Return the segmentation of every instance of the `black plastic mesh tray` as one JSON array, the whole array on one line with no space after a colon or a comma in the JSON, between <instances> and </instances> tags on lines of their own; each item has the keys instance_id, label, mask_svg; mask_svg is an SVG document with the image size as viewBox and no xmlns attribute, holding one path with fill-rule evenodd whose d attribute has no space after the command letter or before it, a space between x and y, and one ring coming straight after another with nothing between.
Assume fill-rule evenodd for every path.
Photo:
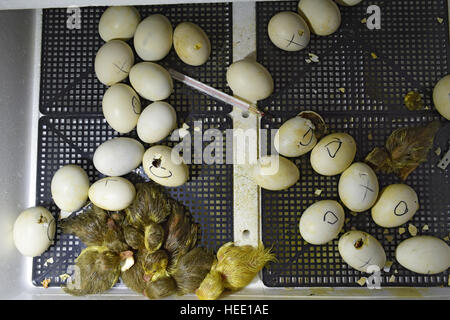
<instances>
[{"instance_id":1,"label":"black plastic mesh tray","mask_svg":"<svg viewBox=\"0 0 450 320\"><path fill-rule=\"evenodd\" d=\"M50 186L53 175L62 166L68 164L78 164L88 173L91 183L102 177L92 164L93 153L99 144L119 134L110 127L102 115L101 100L106 87L96 79L93 69L94 55L102 43L97 32L98 21L105 7L82 8L82 30L66 30L66 9L49 9L43 11L40 111L45 114L39 122L36 204L49 208L56 218L59 212L52 200ZM199 156L192 145L192 158L194 162L190 166L190 180L181 187L165 189L171 196L181 202L192 214L195 221L201 225L201 235L199 245L214 249L233 239L233 165L219 164L195 164ZM167 16L174 26L181 21L193 21L199 24L209 36L212 44L211 59L201 67L192 67L182 64L173 51L161 62L165 66L169 66L212 85L217 88L226 91L225 69L231 62L231 41L232 29L231 4L200 4L202 5L153 6L137 7L143 18L152 13L161 13ZM227 114L232 108L174 82L174 92L168 99L177 112L179 127L186 123L193 138L199 120L203 131L215 127L223 133L223 142L213 141L214 145L226 150L226 129L232 129L232 121ZM70 267L84 246L76 236L62 234L58 228L54 243L42 256L33 258L32 281L38 287L44 279L51 279L50 286L59 286L66 281L59 276L73 271ZM134 182L148 180L141 167L125 177ZM171 146L177 144L167 139L160 144ZM137 138L135 130L125 136ZM204 141L202 150L211 143ZM146 106L146 101L142 99L142 105Z\"/></svg>"},{"instance_id":2,"label":"black plastic mesh tray","mask_svg":"<svg viewBox=\"0 0 450 320\"><path fill-rule=\"evenodd\" d=\"M97 51L104 43L98 33L98 22L106 7L86 7L81 9L81 29L67 29L66 24L68 16L66 9L50 9L43 12L41 83L40 98L40 113L55 115L80 114L102 114L101 104L103 93L108 88L97 80L94 70L94 62ZM211 56L203 66L195 67L184 64L177 56L173 48L163 60L155 62L165 67L170 67L208 84L220 90L230 93L225 77L226 69L232 62L232 4L216 4L187 4L144 6L136 6L142 19L152 14L158 13L166 16L172 24L173 28L178 24L185 21L195 22L207 33L211 43ZM231 112L232 107L208 98L200 94L191 94L192 90L178 82L174 82L174 93L166 100L177 108L177 112L189 112L193 111L225 114ZM142 61L135 52L135 63ZM147 100L141 99L143 107L149 104ZM133 39L127 41L133 49Z\"/></svg>"},{"instance_id":3,"label":"black plastic mesh tray","mask_svg":"<svg viewBox=\"0 0 450 320\"><path fill-rule=\"evenodd\" d=\"M257 3L257 60L269 69L274 79L275 87L274 94L260 103L260 108L274 114L274 118L262 118L262 129L278 129L283 122L304 110L314 110L324 117L332 132L342 131L351 134L356 140L358 149L355 161L361 161L375 146L382 146L391 132L398 127L419 125L441 117L433 110L413 112L407 110L403 104L404 95L411 90L418 90L422 95L426 106L433 108L431 95L434 84L442 77L449 73L449 53L447 11L447 1L441 0L428 1L414 0L380 1L375 0L353 7L341 7L342 26L335 34L325 37L312 36L309 46L301 52L285 52L274 46L267 35L267 24L274 14L281 11L297 11L297 1L263 2ZM270 287L318 287L322 286L341 287L359 287L358 280L369 275L354 270L342 260L337 249L337 239L324 246L311 246L299 237L298 225L301 214L312 203L325 199L338 199L337 184L339 177L326 177L316 174L312 169L307 155L293 160L301 169L301 178L297 184L285 191L277 192L262 190L262 239L266 246L273 246L279 262L272 264L263 270L263 283ZM450 205L448 194L450 183L449 168L445 172L435 166L441 159L432 151L428 162L423 164L405 181L418 192L421 208L410 222L418 228L418 234L428 234L443 238L450 234ZM409 237L408 231L400 236L397 228L386 230L374 224L368 212L352 216L347 209L344 230L356 229L366 231L380 240L387 254L387 260L394 262L389 272L382 272L382 286L448 286L449 271L436 275L421 275L408 271L395 262L395 250L400 241ZM373 3L381 8L381 30L370 30L360 21L366 16L366 8ZM444 152L449 149L450 127L448 123L439 132L435 142ZM394 175L379 175L380 188L399 181ZM319 58L319 63L307 63L308 53L316 54ZM323 190L320 196L315 195L316 188ZM426 224L430 230L421 230Z\"/></svg>"}]
</instances>

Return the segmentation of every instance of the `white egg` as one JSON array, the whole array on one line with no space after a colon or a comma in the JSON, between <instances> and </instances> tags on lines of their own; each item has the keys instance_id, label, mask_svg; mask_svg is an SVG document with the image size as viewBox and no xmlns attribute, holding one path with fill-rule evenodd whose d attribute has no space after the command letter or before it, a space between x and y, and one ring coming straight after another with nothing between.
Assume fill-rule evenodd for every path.
<instances>
[{"instance_id":1,"label":"white egg","mask_svg":"<svg viewBox=\"0 0 450 320\"><path fill-rule=\"evenodd\" d=\"M22 255L32 257L38 256L45 252L49 247L51 245L54 238L56 229L55 220L51 213L46 209L42 207L31 207L20 213L15 222L13 228L13 239L16 247Z\"/></svg>"},{"instance_id":2,"label":"white egg","mask_svg":"<svg viewBox=\"0 0 450 320\"><path fill-rule=\"evenodd\" d=\"M386 255L384 250L379 241L368 233L354 230L355 231L350 231L341 236L338 243L338 249L341 256L344 261L353 268L359 271L364 272L372 273L376 271L380 271L385 265L386 261Z\"/></svg>"},{"instance_id":3,"label":"white egg","mask_svg":"<svg viewBox=\"0 0 450 320\"><path fill-rule=\"evenodd\" d=\"M108 86L110 86L127 78L129 74L130 70L134 63L134 56L132 50L128 44L120 40L111 40L103 45L98 51L95 58L95 72L97 77L100 82Z\"/></svg>"},{"instance_id":4,"label":"white egg","mask_svg":"<svg viewBox=\"0 0 450 320\"><path fill-rule=\"evenodd\" d=\"M227 82L234 95L250 102L255 102L267 98L272 94L274 87L273 79L268 70L262 65L253 60L245 59L232 63L227 71L226 76Z\"/></svg>"},{"instance_id":5,"label":"white egg","mask_svg":"<svg viewBox=\"0 0 450 320\"><path fill-rule=\"evenodd\" d=\"M137 125L137 134L141 140L147 143L155 143L160 141L167 137L177 126L176 118L176 112L170 104L162 101L157 101L147 106L143 111L139 118Z\"/></svg>"},{"instance_id":6,"label":"white egg","mask_svg":"<svg viewBox=\"0 0 450 320\"><path fill-rule=\"evenodd\" d=\"M268 35L273 44L279 48L286 51L300 51L308 46L310 39L310 31L308 26L301 16L293 12L285 11L275 14L270 20L268 26Z\"/></svg>"},{"instance_id":7,"label":"white egg","mask_svg":"<svg viewBox=\"0 0 450 320\"><path fill-rule=\"evenodd\" d=\"M377 199L379 191L379 185L377 177L374 171L365 163L357 162L359 163L354 163L342 173L339 181L338 188L339 196L341 200L347 208L354 212L362 212L371 208L375 203Z\"/></svg>"},{"instance_id":8,"label":"white egg","mask_svg":"<svg viewBox=\"0 0 450 320\"><path fill-rule=\"evenodd\" d=\"M315 126L310 120L300 116L297 116L284 122L276 133L274 140L274 146L278 153L287 157L297 157L307 153L313 149L317 142L317 139L315 133Z\"/></svg>"},{"instance_id":9,"label":"white egg","mask_svg":"<svg viewBox=\"0 0 450 320\"><path fill-rule=\"evenodd\" d=\"M315 203L308 207L303 213L300 219L299 226L299 230L301 235L304 240L311 244L318 245L325 244L336 238L344 225L345 217L344 209L342 207L337 201L331 200L323 200Z\"/></svg>"},{"instance_id":10,"label":"white egg","mask_svg":"<svg viewBox=\"0 0 450 320\"><path fill-rule=\"evenodd\" d=\"M333 133L322 138L313 149L310 156L310 161L313 169L318 173L325 176L333 176L341 173L349 167L355 158L356 152L356 143L352 136L346 133Z\"/></svg>"},{"instance_id":11,"label":"white egg","mask_svg":"<svg viewBox=\"0 0 450 320\"><path fill-rule=\"evenodd\" d=\"M139 13L136 8L127 6L113 6L106 9L102 15L99 22L98 28L100 36L105 42L115 39L127 40L132 38L138 25L141 18Z\"/></svg>"},{"instance_id":12,"label":"white egg","mask_svg":"<svg viewBox=\"0 0 450 320\"><path fill-rule=\"evenodd\" d=\"M102 100L102 108L103 114L106 120L111 127L118 132L123 134L131 132L136 127L141 110L141 105L139 97L135 91L129 86L122 83L118 83L108 88L105 93Z\"/></svg>"},{"instance_id":13,"label":"white egg","mask_svg":"<svg viewBox=\"0 0 450 320\"><path fill-rule=\"evenodd\" d=\"M297 166L291 161L281 156L275 155L268 156L264 156L259 159L256 165L253 166L250 172L251 177L255 183L259 185L262 188L270 190L283 190L288 188L295 184L300 179L300 172Z\"/></svg>"},{"instance_id":14,"label":"white egg","mask_svg":"<svg viewBox=\"0 0 450 320\"><path fill-rule=\"evenodd\" d=\"M170 147L158 145L150 148L145 152L143 159L143 166L145 172L150 179L164 186L171 187L181 186L189 179L189 170L182 157Z\"/></svg>"},{"instance_id":15,"label":"white egg","mask_svg":"<svg viewBox=\"0 0 450 320\"><path fill-rule=\"evenodd\" d=\"M121 177L106 177L95 182L89 189L89 198L94 205L108 211L116 211L125 209L131 204L135 197L136 193L134 185L126 179Z\"/></svg>"},{"instance_id":16,"label":"white egg","mask_svg":"<svg viewBox=\"0 0 450 320\"><path fill-rule=\"evenodd\" d=\"M150 62L142 62L133 66L130 71L129 77L132 87L136 90L139 95L148 100L155 101L163 100L169 97L173 90L173 81L168 71L158 64Z\"/></svg>"},{"instance_id":17,"label":"white egg","mask_svg":"<svg viewBox=\"0 0 450 320\"><path fill-rule=\"evenodd\" d=\"M412 219L412 218L419 208L419 202L417 194L411 187L405 184L392 184L382 190L379 198L371 210L372 218L377 225L387 228L396 227L401 225Z\"/></svg>"},{"instance_id":18,"label":"white egg","mask_svg":"<svg viewBox=\"0 0 450 320\"><path fill-rule=\"evenodd\" d=\"M433 92L433 102L436 109L442 116L448 120L450 120L450 75L447 75L438 82L435 86Z\"/></svg>"},{"instance_id":19,"label":"white egg","mask_svg":"<svg viewBox=\"0 0 450 320\"><path fill-rule=\"evenodd\" d=\"M172 46L173 30L171 23L165 16L158 14L153 14L144 19L137 27L134 37L134 47L139 57L145 61L158 61L164 58L169 52Z\"/></svg>"},{"instance_id":20,"label":"white egg","mask_svg":"<svg viewBox=\"0 0 450 320\"><path fill-rule=\"evenodd\" d=\"M334 0L339 4L345 6L354 6L360 3L363 0Z\"/></svg>"},{"instance_id":21,"label":"white egg","mask_svg":"<svg viewBox=\"0 0 450 320\"><path fill-rule=\"evenodd\" d=\"M138 141L134 139L125 137L118 137L106 141L99 145L94 153L93 159L93 163L96 169L101 173L107 176L121 176L126 174L137 168L141 164L143 155L145 150L143 145Z\"/></svg>"},{"instance_id":22,"label":"white egg","mask_svg":"<svg viewBox=\"0 0 450 320\"><path fill-rule=\"evenodd\" d=\"M321 36L325 36L330 35L336 31L337 31L340 26L341 22L341 16L339 8L333 1L329 0L299 0L298 7L299 13L305 20L308 24L310 31L317 35Z\"/></svg>"},{"instance_id":23,"label":"white egg","mask_svg":"<svg viewBox=\"0 0 450 320\"><path fill-rule=\"evenodd\" d=\"M395 253L396 259L402 266L411 271L422 274L435 274L443 272L450 268L450 247L441 239L431 236L416 236L402 241L398 246Z\"/></svg>"},{"instance_id":24,"label":"white egg","mask_svg":"<svg viewBox=\"0 0 450 320\"><path fill-rule=\"evenodd\" d=\"M175 28L173 36L173 43L175 51L180 59L186 64L194 66L199 66L205 63L209 58L211 51L211 46L209 38L202 28L195 24L190 22L182 22Z\"/></svg>"},{"instance_id":25,"label":"white egg","mask_svg":"<svg viewBox=\"0 0 450 320\"><path fill-rule=\"evenodd\" d=\"M74 165L67 165L58 169L53 176L51 183L51 191L52 197L56 205L63 211L72 212L81 208L86 202L88 198L88 191L90 185L88 175L81 167Z\"/></svg>"}]
</instances>

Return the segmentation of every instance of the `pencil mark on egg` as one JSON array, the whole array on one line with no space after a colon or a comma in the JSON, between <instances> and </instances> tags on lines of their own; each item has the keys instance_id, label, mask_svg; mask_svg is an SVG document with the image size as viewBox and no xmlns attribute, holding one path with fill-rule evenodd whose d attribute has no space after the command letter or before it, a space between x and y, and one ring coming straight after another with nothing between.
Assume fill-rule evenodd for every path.
<instances>
[{"instance_id":1,"label":"pencil mark on egg","mask_svg":"<svg viewBox=\"0 0 450 320\"><path fill-rule=\"evenodd\" d=\"M308 130L302 137L302 139L300 142L299 140L299 145L303 146L307 146L311 144L313 137L313 130L310 126ZM304 140L304 139L309 136L309 139L307 143L302 143L302 140Z\"/></svg>"},{"instance_id":2,"label":"pencil mark on egg","mask_svg":"<svg viewBox=\"0 0 450 320\"><path fill-rule=\"evenodd\" d=\"M106 179L105 182L105 188L108 184L108 182L117 182L117 180L115 179Z\"/></svg>"},{"instance_id":3,"label":"pencil mark on egg","mask_svg":"<svg viewBox=\"0 0 450 320\"><path fill-rule=\"evenodd\" d=\"M173 175L171 171L161 166L162 160L159 158L154 158L151 165L150 164L149 170L155 177L162 178L169 178ZM156 173L155 174L154 169L157 169L162 171L163 172L167 171L167 173L163 175L159 174L161 173Z\"/></svg>"},{"instance_id":4,"label":"pencil mark on egg","mask_svg":"<svg viewBox=\"0 0 450 320\"><path fill-rule=\"evenodd\" d=\"M294 33L291 38L290 40L286 39L285 39L288 43L286 47L288 47L292 44L294 44L300 47L300 48L304 48L306 47L294 41L295 35L295 33Z\"/></svg>"},{"instance_id":5,"label":"pencil mark on egg","mask_svg":"<svg viewBox=\"0 0 450 320\"><path fill-rule=\"evenodd\" d=\"M141 107L139 100L136 96L133 96L132 99L131 103L132 105L133 112L138 115L141 113L137 110L140 110L140 105Z\"/></svg>"},{"instance_id":6,"label":"pencil mark on egg","mask_svg":"<svg viewBox=\"0 0 450 320\"><path fill-rule=\"evenodd\" d=\"M358 268L363 268L368 265L369 265L369 264L372 259L372 257L370 258L361 266ZM362 260L363 262L365 261L363 260Z\"/></svg>"},{"instance_id":7,"label":"pencil mark on egg","mask_svg":"<svg viewBox=\"0 0 450 320\"><path fill-rule=\"evenodd\" d=\"M394 214L397 216L402 216L409 212L409 210L406 202L402 200L395 206L394 210Z\"/></svg>"},{"instance_id":8,"label":"pencil mark on egg","mask_svg":"<svg viewBox=\"0 0 450 320\"><path fill-rule=\"evenodd\" d=\"M333 225L337 223L339 219L338 218L335 213L331 211L328 211L324 214L323 221L328 223L329 224Z\"/></svg>"},{"instance_id":9,"label":"pencil mark on egg","mask_svg":"<svg viewBox=\"0 0 450 320\"><path fill-rule=\"evenodd\" d=\"M334 140L325 145L325 149L326 148L328 153L331 158L335 158L341 147L343 142L338 138L334 138Z\"/></svg>"},{"instance_id":10,"label":"pencil mark on egg","mask_svg":"<svg viewBox=\"0 0 450 320\"><path fill-rule=\"evenodd\" d=\"M123 62L122 66L121 67L115 63L112 64L118 69L118 73L122 72L128 74L128 70L127 72L124 68L126 64L126 62Z\"/></svg>"},{"instance_id":11,"label":"pencil mark on egg","mask_svg":"<svg viewBox=\"0 0 450 320\"><path fill-rule=\"evenodd\" d=\"M369 191L373 193L374 192L375 192L369 185L369 177L367 173L360 173L359 175L362 180L364 176L365 178L366 176L366 184L360 184L360 186L364 188L364 194L363 199L364 201L367 197Z\"/></svg>"}]
</instances>

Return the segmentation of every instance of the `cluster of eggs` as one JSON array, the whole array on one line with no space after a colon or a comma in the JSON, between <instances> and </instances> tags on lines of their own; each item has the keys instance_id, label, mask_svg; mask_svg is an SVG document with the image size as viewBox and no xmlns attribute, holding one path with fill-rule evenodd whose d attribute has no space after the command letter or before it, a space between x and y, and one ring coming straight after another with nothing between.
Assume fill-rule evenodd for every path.
<instances>
[{"instance_id":1,"label":"cluster of eggs","mask_svg":"<svg viewBox=\"0 0 450 320\"><path fill-rule=\"evenodd\" d=\"M302 213L299 223L299 231L303 240L314 245L323 245L338 237L344 225L345 211L341 203L352 212L358 213L370 210L372 219L377 225L386 228L398 227L412 219L419 208L419 201L416 192L406 184L392 184L380 190L377 176L370 166L361 162L353 162L356 154L356 143L353 137L347 133L339 132L322 137L323 131L320 122L324 123L320 116L315 114L316 121L307 115L315 112L306 111L284 122L275 134L274 146L279 155L262 156L253 168L252 178L262 188L275 191L288 189L300 180L300 172L296 165L287 158L299 157L310 152L310 163L313 170L320 175L329 176L340 175L338 190L340 202L333 200L321 200L311 205ZM310 32L320 36L333 34L340 26L341 18L338 6L332 0L301 0L298 5L299 13L289 12L280 12L273 16L268 25L268 35L274 45L285 51L298 51L306 48L310 40ZM450 248L443 240L430 236L419 236L402 241L396 249L396 259L403 267L418 273L440 273L450 266ZM364 272L370 272L371 266L376 266L381 270L386 262L386 254L380 242L374 236L362 231L352 230L342 235L338 242L338 251L345 262L355 269ZM437 110L447 119L450 108L450 101L447 96L450 91L449 76L437 83L434 92L434 99ZM342 5L357 5L360 1L341 0L336 2ZM425 262L422 256L426 253L428 258Z\"/></svg>"}]
</instances>

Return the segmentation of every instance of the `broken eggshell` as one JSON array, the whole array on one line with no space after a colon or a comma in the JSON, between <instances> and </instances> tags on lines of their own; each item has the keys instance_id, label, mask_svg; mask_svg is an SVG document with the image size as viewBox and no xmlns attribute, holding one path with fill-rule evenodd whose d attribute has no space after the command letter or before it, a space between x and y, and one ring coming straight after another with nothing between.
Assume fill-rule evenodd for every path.
<instances>
[{"instance_id":1,"label":"broken eggshell","mask_svg":"<svg viewBox=\"0 0 450 320\"><path fill-rule=\"evenodd\" d=\"M345 218L344 210L338 202L333 200L323 200L315 203L308 207L303 213L300 219L299 226L299 230L301 235L304 240L311 244L318 245L325 244L337 237L344 224Z\"/></svg>"},{"instance_id":2,"label":"broken eggshell","mask_svg":"<svg viewBox=\"0 0 450 320\"><path fill-rule=\"evenodd\" d=\"M22 255L32 257L38 256L45 252L49 247L51 245L55 235L56 229L54 217L52 215L48 210L39 206L35 207L29 208L21 212L14 222L13 231L13 240L16 247Z\"/></svg>"},{"instance_id":3,"label":"broken eggshell","mask_svg":"<svg viewBox=\"0 0 450 320\"><path fill-rule=\"evenodd\" d=\"M384 250L379 241L368 233L361 231L354 230L346 233L340 237L338 244L338 249L341 256L344 261L353 268L362 272L372 273L376 271L380 271L385 265L386 261L386 255Z\"/></svg>"},{"instance_id":4,"label":"broken eggshell","mask_svg":"<svg viewBox=\"0 0 450 320\"><path fill-rule=\"evenodd\" d=\"M157 145L150 148L144 153L143 162L144 171L150 179L161 185L169 187L174 187L182 185L189 179L189 170L182 157L171 148L166 146Z\"/></svg>"},{"instance_id":5,"label":"broken eggshell","mask_svg":"<svg viewBox=\"0 0 450 320\"><path fill-rule=\"evenodd\" d=\"M275 135L274 146L278 153L287 157L298 157L312 150L316 144L318 139L325 133L326 129L325 123L322 117L316 113L311 111L305 111L290 119L283 123Z\"/></svg>"}]
</instances>

